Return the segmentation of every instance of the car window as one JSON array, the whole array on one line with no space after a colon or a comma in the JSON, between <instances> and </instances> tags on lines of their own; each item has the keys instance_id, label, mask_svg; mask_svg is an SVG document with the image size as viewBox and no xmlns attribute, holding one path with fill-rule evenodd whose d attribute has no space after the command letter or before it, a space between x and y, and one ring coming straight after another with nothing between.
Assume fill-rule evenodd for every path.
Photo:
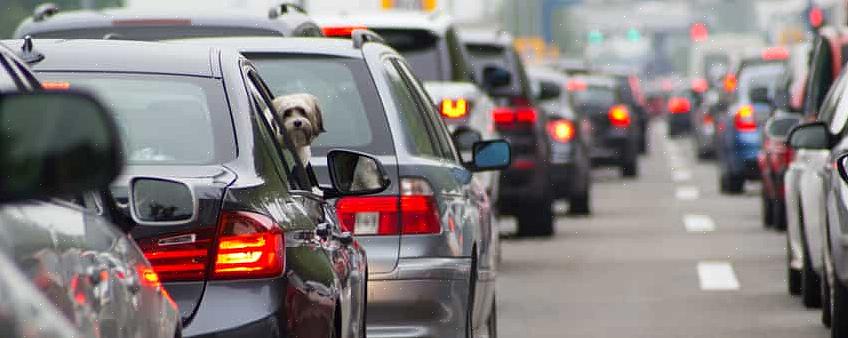
<instances>
[{"instance_id":1,"label":"car window","mask_svg":"<svg viewBox=\"0 0 848 338\"><path fill-rule=\"evenodd\" d=\"M455 149L448 132L444 121L435 110L435 106L430 97L413 75L407 65L401 60L395 60L395 64L401 72L402 77L405 79L408 85L415 93L419 102L418 106L420 109L419 113L425 117L425 122L438 143L439 154L441 158L454 162L457 158Z\"/></svg>"},{"instance_id":2,"label":"car window","mask_svg":"<svg viewBox=\"0 0 848 338\"><path fill-rule=\"evenodd\" d=\"M197 165L225 163L235 158L236 152L231 120L222 82L216 79L180 76L145 74L70 72L40 73L41 79L57 88L83 88L95 93L111 109L117 122L128 164L137 165Z\"/></svg>"},{"instance_id":3,"label":"car window","mask_svg":"<svg viewBox=\"0 0 848 338\"><path fill-rule=\"evenodd\" d=\"M403 135L405 135L408 142L407 149L417 155L433 157L435 158L439 157L436 146L433 142L428 130L427 124L423 116L419 112L418 104L409 88L398 70L390 58L384 61L384 73L389 84L391 92L391 97L398 111L397 112L402 124L405 129Z\"/></svg>"},{"instance_id":4,"label":"car window","mask_svg":"<svg viewBox=\"0 0 848 338\"><path fill-rule=\"evenodd\" d=\"M324 156L330 150L338 147L380 155L391 155L395 153L388 127L388 123L373 79L364 61L360 59L315 56L271 54L246 54L255 65L275 96L299 93L307 93L317 96L323 117L323 125L326 132L319 135L312 145L313 156Z\"/></svg>"},{"instance_id":5,"label":"car window","mask_svg":"<svg viewBox=\"0 0 848 338\"><path fill-rule=\"evenodd\" d=\"M284 131L274 121L271 109L272 96L258 74L253 69L247 69L247 84L253 101L258 114L262 117L262 122L269 137L263 139L270 138L273 143L271 147L275 153L282 156L272 156L275 160L275 164L284 172L280 174L294 177L289 181L292 189L301 190L305 187L311 186L314 182L311 183L299 162L297 155L292 151L291 141L286 139L282 145L274 135L278 135Z\"/></svg>"},{"instance_id":6,"label":"car window","mask_svg":"<svg viewBox=\"0 0 848 338\"><path fill-rule=\"evenodd\" d=\"M616 96L615 89L607 86L597 86L589 85L583 90L571 91L571 98L576 107L585 106L609 106L614 104L616 100Z\"/></svg>"},{"instance_id":7,"label":"car window","mask_svg":"<svg viewBox=\"0 0 848 338\"><path fill-rule=\"evenodd\" d=\"M806 116L815 116L818 112L820 105L826 94L832 78L832 68L830 46L828 42L823 38L818 38L816 45L813 62L812 61L810 77L807 86L804 112Z\"/></svg>"},{"instance_id":8,"label":"car window","mask_svg":"<svg viewBox=\"0 0 848 338\"><path fill-rule=\"evenodd\" d=\"M375 32L379 34L385 40L387 44L400 53L405 57L417 75L424 81L443 81L444 79L442 67L451 65L442 65L439 48L439 37L428 30L408 29L375 29Z\"/></svg>"}]
</instances>

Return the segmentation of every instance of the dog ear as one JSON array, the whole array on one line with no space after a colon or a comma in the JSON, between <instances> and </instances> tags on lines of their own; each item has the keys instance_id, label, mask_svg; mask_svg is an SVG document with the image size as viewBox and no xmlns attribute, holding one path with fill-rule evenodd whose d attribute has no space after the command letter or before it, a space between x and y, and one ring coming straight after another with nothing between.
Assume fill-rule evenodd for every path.
<instances>
[{"instance_id":1,"label":"dog ear","mask_svg":"<svg viewBox=\"0 0 848 338\"><path fill-rule=\"evenodd\" d=\"M282 108L283 110L284 97L278 96L272 100L273 111L271 113L272 123L273 123L272 127L278 134L282 135L282 131L284 128L283 113Z\"/></svg>"},{"instance_id":2,"label":"dog ear","mask_svg":"<svg viewBox=\"0 0 848 338\"><path fill-rule=\"evenodd\" d=\"M314 113L312 117L314 119L313 124L318 132L315 134L326 132L323 123L323 114L320 108L319 101L316 96L310 94L309 96L312 104Z\"/></svg>"}]
</instances>

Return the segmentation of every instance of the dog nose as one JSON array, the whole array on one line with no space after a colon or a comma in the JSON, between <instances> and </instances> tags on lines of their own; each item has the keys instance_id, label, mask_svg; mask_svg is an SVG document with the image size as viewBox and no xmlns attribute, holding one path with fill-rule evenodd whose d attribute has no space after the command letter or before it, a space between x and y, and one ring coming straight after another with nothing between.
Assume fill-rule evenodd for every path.
<instances>
[{"instance_id":1,"label":"dog nose","mask_svg":"<svg viewBox=\"0 0 848 338\"><path fill-rule=\"evenodd\" d=\"M297 120L293 122L294 127L299 128L302 126L302 121Z\"/></svg>"}]
</instances>

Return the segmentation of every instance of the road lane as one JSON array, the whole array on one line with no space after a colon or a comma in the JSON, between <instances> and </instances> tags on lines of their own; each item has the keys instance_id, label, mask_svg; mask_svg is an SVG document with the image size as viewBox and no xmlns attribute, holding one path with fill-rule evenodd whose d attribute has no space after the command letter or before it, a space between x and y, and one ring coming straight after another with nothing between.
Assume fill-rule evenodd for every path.
<instances>
[{"instance_id":1,"label":"road lane","mask_svg":"<svg viewBox=\"0 0 848 338\"><path fill-rule=\"evenodd\" d=\"M503 337L782 337L790 338L825 337L828 333L819 322L819 311L804 309L799 300L786 293L784 262L784 233L764 230L761 224L758 185L750 183L739 197L718 194L716 168L712 162L697 162L688 139L675 139L666 144L659 128L653 128L651 154L641 160L641 176L635 180L622 179L614 169L599 169L594 172L593 216L588 218L558 217L556 238L550 239L510 239L503 241L503 261L498 281L499 334ZM701 289L698 262L727 262L739 284L738 290L706 291ZM712 232L688 232L681 223L685 215L705 215L715 224ZM676 198L678 188L687 186L697 189L698 197L687 200ZM671 164L678 170L691 173L688 180L675 179ZM502 230L514 229L514 220L502 220ZM669 149L674 160L669 161Z\"/></svg>"}]
</instances>

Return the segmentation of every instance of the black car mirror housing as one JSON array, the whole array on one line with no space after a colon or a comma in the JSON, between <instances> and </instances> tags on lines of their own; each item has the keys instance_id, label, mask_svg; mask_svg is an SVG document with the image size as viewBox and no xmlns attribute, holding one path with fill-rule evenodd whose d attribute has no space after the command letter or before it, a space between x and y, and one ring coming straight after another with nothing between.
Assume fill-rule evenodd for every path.
<instances>
[{"instance_id":1,"label":"black car mirror housing","mask_svg":"<svg viewBox=\"0 0 848 338\"><path fill-rule=\"evenodd\" d=\"M0 132L4 141L0 157L0 201L11 201L62 196L105 188L123 169L124 161L116 125L108 110L91 95L74 91L39 91L28 93L11 93L0 95Z\"/></svg>"},{"instance_id":2,"label":"black car mirror housing","mask_svg":"<svg viewBox=\"0 0 848 338\"><path fill-rule=\"evenodd\" d=\"M788 138L788 144L795 149L829 149L832 144L832 137L826 126L823 122L813 122L800 125L793 128L790 132Z\"/></svg>"}]
</instances>

